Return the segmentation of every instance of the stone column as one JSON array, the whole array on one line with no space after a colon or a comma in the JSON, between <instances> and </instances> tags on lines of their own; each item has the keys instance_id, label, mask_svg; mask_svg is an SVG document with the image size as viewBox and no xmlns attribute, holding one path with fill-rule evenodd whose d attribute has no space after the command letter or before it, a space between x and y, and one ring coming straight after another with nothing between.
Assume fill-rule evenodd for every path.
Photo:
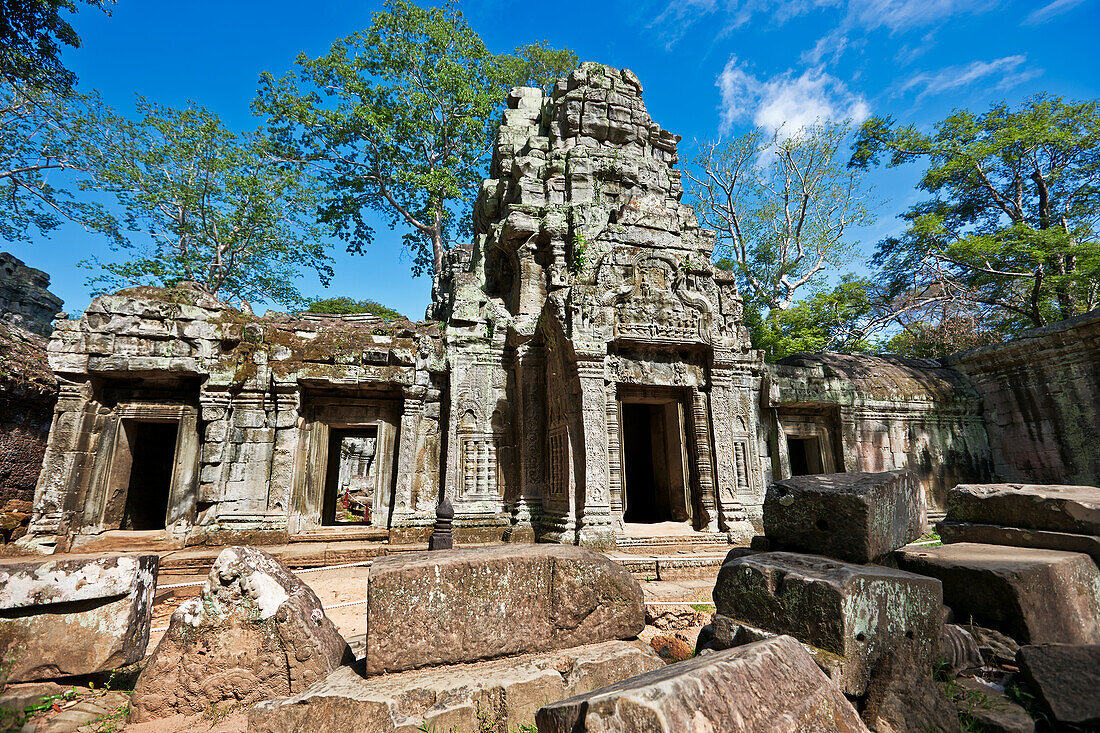
<instances>
[{"instance_id":1,"label":"stone column","mask_svg":"<svg viewBox=\"0 0 1100 733\"><path fill-rule=\"evenodd\" d=\"M413 503L412 488L417 462L418 434L425 407L424 400L427 390L424 386L407 386L404 390L398 442L398 453L395 467L396 475L396 485L390 521L390 527L430 527L435 517L420 516Z\"/></svg>"},{"instance_id":2,"label":"stone column","mask_svg":"<svg viewBox=\"0 0 1100 733\"><path fill-rule=\"evenodd\" d=\"M719 528L716 495L714 481L713 460L711 447L710 412L707 394L696 387L691 390L692 406L692 421L696 454L696 467L700 496L701 520L699 524L701 530L717 532Z\"/></svg>"},{"instance_id":3,"label":"stone column","mask_svg":"<svg viewBox=\"0 0 1100 733\"><path fill-rule=\"evenodd\" d=\"M712 387L710 396L715 452L715 480L718 503L720 528L743 539L755 533L745 508L745 500L752 501L757 493L754 487L760 484L753 451L755 424L751 386L752 382L751 373L738 370L732 355L716 355L711 374Z\"/></svg>"},{"instance_id":4,"label":"stone column","mask_svg":"<svg viewBox=\"0 0 1100 733\"><path fill-rule=\"evenodd\" d=\"M58 535L66 534L72 530L69 525L74 513L80 510L78 496L83 496L90 480L95 453L96 424L98 420L98 405L92 401L92 388L88 382L61 382L41 473L36 488L32 521L26 538L19 543L28 546L50 545ZM64 546L66 539L58 537L58 541Z\"/></svg>"},{"instance_id":5,"label":"stone column","mask_svg":"<svg viewBox=\"0 0 1100 733\"><path fill-rule=\"evenodd\" d=\"M575 466L580 478L577 483L578 530L577 539L578 544L600 547L613 547L615 542L612 522L608 480L608 462L607 385L603 355L596 358L580 356L577 366L581 392L581 416L583 428L583 464Z\"/></svg>"},{"instance_id":6,"label":"stone column","mask_svg":"<svg viewBox=\"0 0 1100 733\"><path fill-rule=\"evenodd\" d=\"M546 451L547 439L545 425L544 383L545 359L543 348L521 345L516 348L513 366L515 403L513 409L515 422L518 487L511 509L512 524L507 535L508 541L534 541L541 512L544 493L546 489Z\"/></svg>"},{"instance_id":7,"label":"stone column","mask_svg":"<svg viewBox=\"0 0 1100 733\"><path fill-rule=\"evenodd\" d=\"M607 386L606 403L607 449L608 459L608 485L613 526L616 531L621 531L623 520L622 482L623 481L621 451L621 431L619 407L617 395L617 385L610 381Z\"/></svg>"}]
</instances>

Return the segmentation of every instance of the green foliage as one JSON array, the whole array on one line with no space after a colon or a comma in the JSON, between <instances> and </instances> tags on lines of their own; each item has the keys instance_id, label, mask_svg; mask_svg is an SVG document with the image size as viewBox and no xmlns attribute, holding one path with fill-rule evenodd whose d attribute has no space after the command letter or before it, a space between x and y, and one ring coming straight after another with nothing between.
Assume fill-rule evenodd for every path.
<instances>
[{"instance_id":1,"label":"green foliage","mask_svg":"<svg viewBox=\"0 0 1100 733\"><path fill-rule=\"evenodd\" d=\"M1004 333L985 325L978 316L942 316L934 319L903 323L903 329L881 345L880 350L885 353L914 358L940 359L954 353L974 349L1004 340Z\"/></svg>"},{"instance_id":2,"label":"green foliage","mask_svg":"<svg viewBox=\"0 0 1100 733\"><path fill-rule=\"evenodd\" d=\"M932 134L923 133L912 126L897 129L891 118L874 118L863 125L849 166L859 169L878 163L884 155L890 167L918 161L927 166L918 186L932 196L903 215L909 225L904 235L880 242L874 262L883 268L895 312L918 312L945 303L980 312L983 324L1007 334L1085 312L1100 304L1100 243L1097 226L1100 215L1100 105L1096 102L1068 103L1057 97L1037 96L1014 109L999 103L980 116L960 109L935 125Z\"/></svg>"},{"instance_id":3,"label":"green foliage","mask_svg":"<svg viewBox=\"0 0 1100 733\"><path fill-rule=\"evenodd\" d=\"M696 211L703 225L717 233L716 254L739 278L743 294L771 312L791 308L802 290L820 286L830 271L836 271L848 261L853 244L849 230L873 221L869 196L863 187L862 172L844 166L838 157L839 147L849 133L848 125L831 123L809 127L787 136L782 129L769 136L759 129L729 141L707 145L695 162L702 173L687 173Z\"/></svg>"},{"instance_id":4,"label":"green foliage","mask_svg":"<svg viewBox=\"0 0 1100 733\"><path fill-rule=\"evenodd\" d=\"M872 286L869 280L846 276L833 290L818 290L785 310L774 309L765 314L764 306L750 301L745 304L744 323L749 330L753 347L764 350L766 361L773 362L793 354L824 351L855 352L871 350L874 346L866 337L864 324L874 310L871 298Z\"/></svg>"},{"instance_id":5,"label":"green foliage","mask_svg":"<svg viewBox=\"0 0 1100 733\"><path fill-rule=\"evenodd\" d=\"M293 282L303 266L313 269L325 285L332 276L328 246L322 243L315 219L317 183L298 166L273 159L264 137L230 132L215 114L195 105L176 111L139 98L140 121L120 123L114 134L113 150L103 150L90 162L96 180L84 185L115 194L124 211L123 226L136 241L120 235L111 243L121 261L104 262L95 257L80 264L99 273L88 281L97 293L125 285L147 284L169 286L185 280L196 282L224 299L276 303L292 307L304 302Z\"/></svg>"},{"instance_id":6,"label":"green foliage","mask_svg":"<svg viewBox=\"0 0 1100 733\"><path fill-rule=\"evenodd\" d=\"M30 241L35 232L46 236L64 220L75 222L87 229L113 233L113 221L98 204L77 201L66 188L59 186L58 179L64 175L74 187L87 182L92 159L115 154L113 130L117 127L115 118L95 96L57 90L49 86L38 88L0 78L0 241Z\"/></svg>"},{"instance_id":7,"label":"green foliage","mask_svg":"<svg viewBox=\"0 0 1100 733\"><path fill-rule=\"evenodd\" d=\"M580 232L574 235L572 242L572 250L569 262L569 270L575 276L581 273L587 263L587 252L589 245L589 241Z\"/></svg>"},{"instance_id":8,"label":"green foliage","mask_svg":"<svg viewBox=\"0 0 1100 733\"><path fill-rule=\"evenodd\" d=\"M438 272L447 243L470 232L468 212L485 174L497 116L511 87L520 84L546 85L576 60L572 52L551 50L543 43L517 49L515 55L492 54L452 3L440 8L422 8L404 0L389 0L384 12L375 13L371 27L334 44L327 54L315 59L300 55L296 70L279 80L264 73L255 110L269 117L269 128L284 158L313 166L329 189L320 219L348 243L349 251L360 251L373 240L373 231L363 214L377 212L393 228L405 229L403 240L411 255L414 274Z\"/></svg>"},{"instance_id":9,"label":"green foliage","mask_svg":"<svg viewBox=\"0 0 1100 733\"><path fill-rule=\"evenodd\" d=\"M336 297L327 299L315 300L309 304L306 312L330 314L350 314L367 313L376 315L387 321L404 318L402 314L372 300L355 300L348 297Z\"/></svg>"},{"instance_id":10,"label":"green foliage","mask_svg":"<svg viewBox=\"0 0 1100 733\"><path fill-rule=\"evenodd\" d=\"M75 75L63 66L60 59L61 45L78 48L81 40L61 11L73 13L77 8L76 0L5 0L0 6L0 75L4 80L40 90L49 86L58 91L68 90L75 82ZM86 4L103 9L114 0L81 0Z\"/></svg>"}]
</instances>

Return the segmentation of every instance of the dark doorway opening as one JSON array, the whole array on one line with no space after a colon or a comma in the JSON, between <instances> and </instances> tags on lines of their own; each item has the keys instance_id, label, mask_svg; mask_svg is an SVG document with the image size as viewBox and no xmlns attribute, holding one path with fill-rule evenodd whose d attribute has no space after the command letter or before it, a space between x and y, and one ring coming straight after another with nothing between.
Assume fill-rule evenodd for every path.
<instances>
[{"instance_id":1,"label":"dark doorway opening","mask_svg":"<svg viewBox=\"0 0 1100 733\"><path fill-rule=\"evenodd\" d=\"M823 472L820 442L817 437L787 437L787 443L791 469L792 476L822 474Z\"/></svg>"},{"instance_id":2,"label":"dark doorway opening","mask_svg":"<svg viewBox=\"0 0 1100 733\"><path fill-rule=\"evenodd\" d=\"M368 525L372 524L377 484L377 429L331 429L322 516L322 526Z\"/></svg>"},{"instance_id":3,"label":"dark doorway opening","mask_svg":"<svg viewBox=\"0 0 1100 733\"><path fill-rule=\"evenodd\" d=\"M654 523L672 521L690 521L693 515L684 455L681 405L676 400L658 403L621 403L622 445L624 476L623 507L623 521L630 523Z\"/></svg>"},{"instance_id":4,"label":"dark doorway opening","mask_svg":"<svg viewBox=\"0 0 1100 733\"><path fill-rule=\"evenodd\" d=\"M130 530L158 530L165 529L174 469L178 426L177 422L159 422L127 421L124 425L130 460L125 505L120 528Z\"/></svg>"}]
</instances>

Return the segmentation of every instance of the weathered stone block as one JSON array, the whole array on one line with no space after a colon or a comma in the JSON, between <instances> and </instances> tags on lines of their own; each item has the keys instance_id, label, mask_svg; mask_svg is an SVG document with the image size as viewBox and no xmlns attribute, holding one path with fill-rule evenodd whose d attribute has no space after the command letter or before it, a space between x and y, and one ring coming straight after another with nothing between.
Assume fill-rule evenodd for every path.
<instances>
[{"instance_id":1,"label":"weathered stone block","mask_svg":"<svg viewBox=\"0 0 1100 733\"><path fill-rule=\"evenodd\" d=\"M958 618L998 630L1023 643L1061 642L1066 643L1100 643L1100 572L1088 555L1047 550L967 543L958 543L933 548L898 551L898 565L906 570L942 580L944 600Z\"/></svg>"},{"instance_id":2,"label":"weathered stone block","mask_svg":"<svg viewBox=\"0 0 1100 733\"><path fill-rule=\"evenodd\" d=\"M536 710L549 701L584 693L664 666L662 659L638 642L610 641L571 649L477 663L410 671L364 679L347 668L337 670L305 692L288 698L261 703L249 712L249 733L314 733L322 720L326 733L414 731L426 728L459 733L480 733L490 726L492 730L516 730L533 722Z\"/></svg>"},{"instance_id":3,"label":"weathered stone block","mask_svg":"<svg viewBox=\"0 0 1100 733\"><path fill-rule=\"evenodd\" d=\"M987 524L1088 535L1100 535L1100 488L1087 486L1009 484L958 485L948 493L946 512L949 521Z\"/></svg>"},{"instance_id":4,"label":"weathered stone block","mask_svg":"<svg viewBox=\"0 0 1100 733\"><path fill-rule=\"evenodd\" d=\"M818 660L822 667L830 670L847 694L861 695L879 658L889 651L904 650L916 664L930 668L936 659L942 628L942 592L938 580L880 566L856 566L817 556L780 552L771 552L732 558L721 567L713 594L718 613L772 633L789 634L822 652Z\"/></svg>"},{"instance_id":5,"label":"weathered stone block","mask_svg":"<svg viewBox=\"0 0 1100 733\"><path fill-rule=\"evenodd\" d=\"M1100 645L1043 644L1021 647L1016 657L1022 675L1053 721L1062 726L1079 726L1075 730L1100 728Z\"/></svg>"},{"instance_id":6,"label":"weathered stone block","mask_svg":"<svg viewBox=\"0 0 1100 733\"><path fill-rule=\"evenodd\" d=\"M926 520L926 509L923 491L914 474L906 469L879 473L848 473L791 477L772 483L766 494L763 511L764 531L769 540L784 548L828 556L854 563L870 563L921 536Z\"/></svg>"},{"instance_id":7,"label":"weathered stone block","mask_svg":"<svg viewBox=\"0 0 1100 733\"><path fill-rule=\"evenodd\" d=\"M94 673L116 669L142 659L149 639L152 602L158 567L157 555L139 555L23 562L0 565L0 659L4 659L8 681L15 682Z\"/></svg>"},{"instance_id":8,"label":"weathered stone block","mask_svg":"<svg viewBox=\"0 0 1100 733\"><path fill-rule=\"evenodd\" d=\"M192 715L226 700L247 704L301 692L342 664L354 661L349 647L323 611L316 594L273 557L251 547L230 547L219 553L200 597L187 600L174 612L169 627L139 677L132 696L131 723L181 714Z\"/></svg>"},{"instance_id":9,"label":"weathered stone block","mask_svg":"<svg viewBox=\"0 0 1100 733\"><path fill-rule=\"evenodd\" d=\"M711 731L718 733L741 731L863 731L867 730L840 689L817 668L803 646L789 636L779 637L679 662L586 694L545 705L536 716L539 733L575 733L603 731L644 731L676 733L683 731Z\"/></svg>"},{"instance_id":10,"label":"weathered stone block","mask_svg":"<svg viewBox=\"0 0 1100 733\"><path fill-rule=\"evenodd\" d=\"M368 580L366 667L368 674L405 670L424 666L476 661L513 654L558 649L612 639L634 638L644 627L642 592L636 580L604 556L573 546L536 545L494 547L382 557L374 562Z\"/></svg>"},{"instance_id":11,"label":"weathered stone block","mask_svg":"<svg viewBox=\"0 0 1100 733\"><path fill-rule=\"evenodd\" d=\"M999 525L944 521L937 524L938 533L944 543L956 543L963 542L1002 545L1083 553L1090 555L1095 563L1100 567L1100 536L1013 527Z\"/></svg>"}]
</instances>

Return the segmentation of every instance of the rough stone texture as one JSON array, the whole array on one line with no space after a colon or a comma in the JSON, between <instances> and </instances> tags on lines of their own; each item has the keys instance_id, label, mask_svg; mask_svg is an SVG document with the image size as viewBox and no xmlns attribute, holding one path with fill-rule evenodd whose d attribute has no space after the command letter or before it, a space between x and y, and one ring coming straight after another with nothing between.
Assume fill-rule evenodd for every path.
<instances>
[{"instance_id":1,"label":"rough stone texture","mask_svg":"<svg viewBox=\"0 0 1100 733\"><path fill-rule=\"evenodd\" d=\"M953 702L961 717L969 723L970 729L975 729L981 733L1034 733L1036 727L1034 721L1022 707L1008 699L1005 695L988 683L976 678L962 677L955 680Z\"/></svg>"},{"instance_id":2,"label":"rough stone texture","mask_svg":"<svg viewBox=\"0 0 1100 733\"><path fill-rule=\"evenodd\" d=\"M942 687L934 681L929 667L915 666L907 655L888 653L882 657L876 667L867 691L861 716L870 729L878 733L928 733L938 731L946 733L958 733L960 726L955 707L947 697Z\"/></svg>"},{"instance_id":3,"label":"rough stone texture","mask_svg":"<svg viewBox=\"0 0 1100 733\"><path fill-rule=\"evenodd\" d=\"M30 503L33 499L35 487L41 468L57 394L57 380L46 364L46 340L37 334L0 322L0 512L5 512L7 503L13 501Z\"/></svg>"},{"instance_id":4,"label":"rough stone texture","mask_svg":"<svg viewBox=\"0 0 1100 733\"><path fill-rule=\"evenodd\" d=\"M993 461L982 415L981 398L963 376L935 361L886 356L827 354L794 355L766 367L771 384L768 405L775 408L778 437L816 438L826 461L822 473L846 471L877 472L904 469L914 471L925 493L930 511L942 511L948 489L960 483L992 480ZM777 456L778 476L790 475L788 452L782 444Z\"/></svg>"},{"instance_id":5,"label":"rough stone texture","mask_svg":"<svg viewBox=\"0 0 1100 733\"><path fill-rule=\"evenodd\" d=\"M925 496L913 473L906 469L879 473L843 473L793 477L775 482L770 486L765 498L763 520L766 537L780 548L823 555L854 563L870 563L920 537L926 524Z\"/></svg>"},{"instance_id":6,"label":"rough stone texture","mask_svg":"<svg viewBox=\"0 0 1100 733\"><path fill-rule=\"evenodd\" d=\"M1092 730L1100 727L1100 645L1041 644L1020 647L1016 659L1023 677L1053 720L1062 725L1073 725Z\"/></svg>"},{"instance_id":7,"label":"rough stone texture","mask_svg":"<svg viewBox=\"0 0 1100 733\"><path fill-rule=\"evenodd\" d=\"M660 732L703 731L722 733L741 731L866 731L855 710L834 683L819 670L801 644L789 637L782 636L674 664L592 692L553 703L541 708L536 717L539 733L595 733L599 731L645 731Z\"/></svg>"},{"instance_id":8,"label":"rough stone texture","mask_svg":"<svg viewBox=\"0 0 1100 733\"><path fill-rule=\"evenodd\" d=\"M1010 484L971 485L958 485L948 493L947 521L998 525L1047 531L1100 536L1100 488L1089 486Z\"/></svg>"},{"instance_id":9,"label":"rough stone texture","mask_svg":"<svg viewBox=\"0 0 1100 733\"><path fill-rule=\"evenodd\" d=\"M845 693L861 696L878 661L886 652L905 650L914 664L930 669L937 656L942 627L940 583L934 579L879 566L856 566L817 556L772 552L730 559L721 567L713 594L718 613L772 633L789 634L822 652L818 663L832 671Z\"/></svg>"},{"instance_id":10,"label":"rough stone texture","mask_svg":"<svg viewBox=\"0 0 1100 733\"><path fill-rule=\"evenodd\" d=\"M514 654L566 648L605 640L633 638L645 628L641 588L629 573L603 556L580 548L565 546L519 545L408 554L378 558L372 566L368 581L366 668L368 674L406 670L424 666L474 661Z\"/></svg>"},{"instance_id":11,"label":"rough stone texture","mask_svg":"<svg viewBox=\"0 0 1100 733\"><path fill-rule=\"evenodd\" d=\"M429 526L438 496L438 453L442 360L438 326L398 320L383 323L376 317L267 314L258 318L224 304L193 284L169 288L138 287L95 298L80 319L61 319L49 345L49 365L62 380L56 415L36 494L31 534L40 545L64 544L69 537L124 528L132 439L140 446L142 421L172 422L177 428L171 485L155 488L169 494L164 528L188 543L223 543L244 532L291 533L311 532L335 517L323 517L329 456L338 430L360 430L365 453L375 450L361 487L369 496L371 526L386 528L416 514Z\"/></svg>"},{"instance_id":12,"label":"rough stone texture","mask_svg":"<svg viewBox=\"0 0 1100 733\"><path fill-rule=\"evenodd\" d=\"M50 279L45 272L28 266L22 261L7 252L0 252L0 320L44 336L49 336L52 329L51 323L64 302L48 290Z\"/></svg>"},{"instance_id":13,"label":"rough stone texture","mask_svg":"<svg viewBox=\"0 0 1100 733\"><path fill-rule=\"evenodd\" d=\"M1100 567L1100 536L1027 529L997 525L945 521L937 523L937 530L943 543L949 544L962 542L1036 548L1088 554Z\"/></svg>"},{"instance_id":14,"label":"rough stone texture","mask_svg":"<svg viewBox=\"0 0 1100 733\"><path fill-rule=\"evenodd\" d=\"M1046 550L966 543L958 543L932 548L898 551L897 556L899 568L942 580L944 602L952 609L956 617L1001 631L1022 643L1062 642L1069 643L1100 643L1100 571L1087 555Z\"/></svg>"},{"instance_id":15,"label":"rough stone texture","mask_svg":"<svg viewBox=\"0 0 1100 733\"><path fill-rule=\"evenodd\" d=\"M157 555L139 555L8 563L0 564L0 655L8 669L0 670L10 683L110 671L143 659L149 637L153 595L158 569Z\"/></svg>"},{"instance_id":16,"label":"rough stone texture","mask_svg":"<svg viewBox=\"0 0 1100 733\"><path fill-rule=\"evenodd\" d=\"M1047 484L1078 484L1100 486L1100 443L1095 439L1100 432L1100 363L1100 308L1082 316L1023 333L1012 342L994 345L950 357L948 364L966 376L982 396L984 416L995 461L995 472L999 480Z\"/></svg>"},{"instance_id":17,"label":"rough stone texture","mask_svg":"<svg viewBox=\"0 0 1100 733\"><path fill-rule=\"evenodd\" d=\"M342 664L353 662L350 648L325 614L315 593L275 559L257 549L231 546L219 554L200 596L183 602L174 612L169 627L139 677L132 696L131 722L139 722L179 713L193 714L224 701L246 704L301 692Z\"/></svg>"},{"instance_id":18,"label":"rough stone texture","mask_svg":"<svg viewBox=\"0 0 1100 733\"><path fill-rule=\"evenodd\" d=\"M522 725L532 725L536 710L549 701L584 693L664 666L664 662L638 642L610 641L558 651L470 664L446 666L363 679L348 668L339 669L301 694L260 704L249 711L249 733L357 733L361 731L414 733L428 727L441 732L480 733L487 730L516 731Z\"/></svg>"}]
</instances>

